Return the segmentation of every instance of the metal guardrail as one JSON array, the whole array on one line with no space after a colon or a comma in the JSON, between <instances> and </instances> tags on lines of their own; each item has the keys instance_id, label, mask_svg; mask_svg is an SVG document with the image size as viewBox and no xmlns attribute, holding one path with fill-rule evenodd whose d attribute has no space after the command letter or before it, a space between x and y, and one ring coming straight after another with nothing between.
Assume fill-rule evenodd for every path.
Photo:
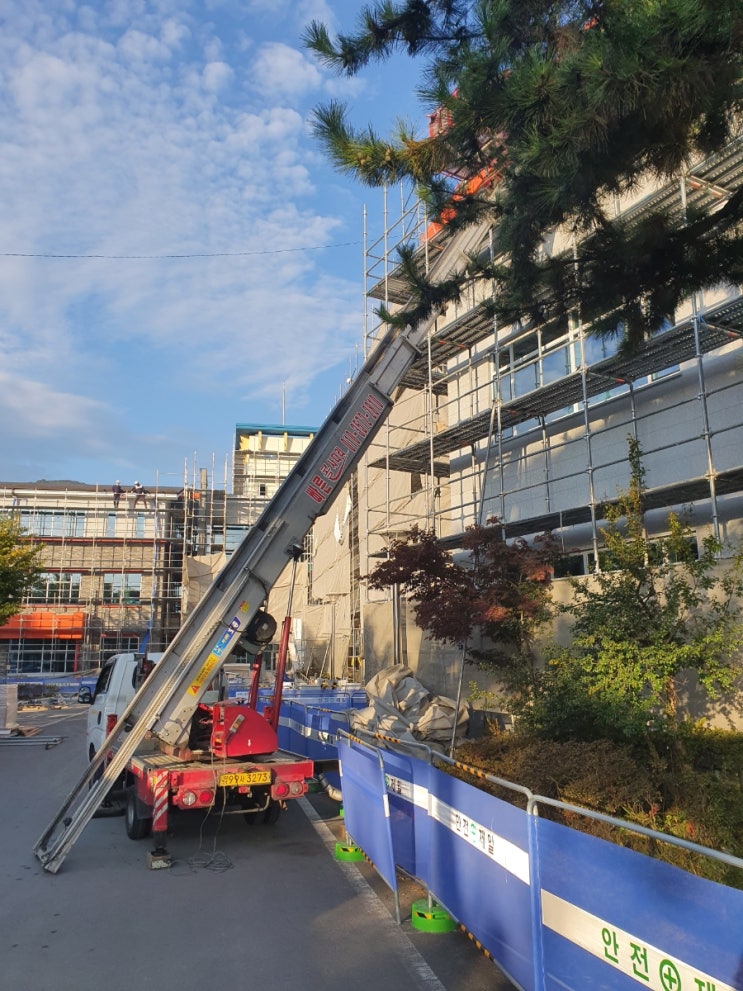
<instances>
[{"instance_id":1,"label":"metal guardrail","mask_svg":"<svg viewBox=\"0 0 743 991\"><path fill-rule=\"evenodd\" d=\"M405 748L417 748L427 753L429 764L437 761L462 770L481 780L485 780L499 787L520 793L527 799L526 812L530 815L539 816L539 805L545 805L580 816L602 822L613 827L635 833L658 842L666 843L696 854L705 856L743 870L743 858L718 850L626 820L580 806L536 794L526 787L482 771L478 768L455 760L418 741L402 741L396 738L366 731L362 729L354 729L354 735L366 736L397 745L398 752L405 753Z\"/></svg>"}]
</instances>

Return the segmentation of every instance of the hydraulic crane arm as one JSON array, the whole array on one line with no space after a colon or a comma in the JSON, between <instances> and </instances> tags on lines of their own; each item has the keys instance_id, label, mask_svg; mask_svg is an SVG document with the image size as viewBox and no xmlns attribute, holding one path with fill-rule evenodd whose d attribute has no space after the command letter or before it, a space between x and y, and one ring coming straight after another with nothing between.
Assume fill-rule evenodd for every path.
<instances>
[{"instance_id":1,"label":"hydraulic crane arm","mask_svg":"<svg viewBox=\"0 0 743 991\"><path fill-rule=\"evenodd\" d=\"M391 328L373 350L348 389L255 524L214 581L138 691L52 823L41 836L33 850L47 871L56 872L72 845L142 741L153 735L173 748L185 744L198 702L256 615L273 585L298 551L317 517L326 513L385 420L393 402L392 395L417 355L434 321L414 328ZM433 275L445 275L461 262L463 248L460 241L453 260L445 247L432 270ZM482 233L481 227L472 232L472 240ZM109 752L115 751L112 761L106 763Z\"/></svg>"}]
</instances>

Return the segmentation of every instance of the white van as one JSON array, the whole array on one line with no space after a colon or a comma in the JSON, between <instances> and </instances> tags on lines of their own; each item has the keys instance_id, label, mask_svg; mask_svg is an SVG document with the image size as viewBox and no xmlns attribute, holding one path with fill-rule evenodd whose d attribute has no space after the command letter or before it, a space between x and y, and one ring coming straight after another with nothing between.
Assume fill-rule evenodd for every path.
<instances>
[{"instance_id":1,"label":"white van","mask_svg":"<svg viewBox=\"0 0 743 991\"><path fill-rule=\"evenodd\" d=\"M87 758L91 761L135 694L139 667L144 655L136 653L121 653L112 656L106 661L101 669L93 692L87 719ZM155 663L164 655L160 653L147 653L147 661Z\"/></svg>"}]
</instances>

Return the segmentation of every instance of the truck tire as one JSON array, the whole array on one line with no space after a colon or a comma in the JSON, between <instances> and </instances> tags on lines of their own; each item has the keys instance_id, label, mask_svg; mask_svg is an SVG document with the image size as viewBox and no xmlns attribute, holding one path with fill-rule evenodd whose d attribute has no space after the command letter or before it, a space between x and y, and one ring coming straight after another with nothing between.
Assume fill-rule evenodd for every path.
<instances>
[{"instance_id":1,"label":"truck tire","mask_svg":"<svg viewBox=\"0 0 743 991\"><path fill-rule=\"evenodd\" d=\"M267 808L264 812L262 818L263 823L267 825L274 825L278 820L283 810L283 808L280 802L272 800Z\"/></svg>"},{"instance_id":2,"label":"truck tire","mask_svg":"<svg viewBox=\"0 0 743 991\"><path fill-rule=\"evenodd\" d=\"M131 787L127 791L127 796L125 818L127 836L133 840L138 840L143 839L150 835L152 828L152 816L143 816L141 810L142 804L137 797L135 788Z\"/></svg>"},{"instance_id":3,"label":"truck tire","mask_svg":"<svg viewBox=\"0 0 743 991\"><path fill-rule=\"evenodd\" d=\"M280 802L271 800L266 809L256 812L249 812L247 811L243 813L245 821L248 825L253 826L257 824L272 825L276 823L283 809Z\"/></svg>"}]
</instances>

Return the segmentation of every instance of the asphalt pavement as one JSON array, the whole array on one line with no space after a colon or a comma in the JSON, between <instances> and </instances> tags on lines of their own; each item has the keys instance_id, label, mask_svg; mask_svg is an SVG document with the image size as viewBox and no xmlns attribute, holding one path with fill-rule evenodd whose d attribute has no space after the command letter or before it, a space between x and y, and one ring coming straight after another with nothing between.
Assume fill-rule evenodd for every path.
<instances>
[{"instance_id":1,"label":"asphalt pavement","mask_svg":"<svg viewBox=\"0 0 743 991\"><path fill-rule=\"evenodd\" d=\"M462 932L426 933L413 928L409 909L426 894L410 878L399 877L400 925L396 922L393 894L368 863L342 862L335 857L335 841L346 839L339 803L321 792L292 803L274 826L247 825L242 817L183 813L175 819L170 845L174 865L168 870L148 870L149 841L129 841L121 815L93 819L86 827L57 874L47 874L31 851L85 769L85 706L73 704L57 708L19 711L19 724L39 731L33 735L0 743L0 785L4 809L0 821L0 934L2 986L15 991L196 991L216 987L306 991L508 991L514 987Z\"/></svg>"}]
</instances>

